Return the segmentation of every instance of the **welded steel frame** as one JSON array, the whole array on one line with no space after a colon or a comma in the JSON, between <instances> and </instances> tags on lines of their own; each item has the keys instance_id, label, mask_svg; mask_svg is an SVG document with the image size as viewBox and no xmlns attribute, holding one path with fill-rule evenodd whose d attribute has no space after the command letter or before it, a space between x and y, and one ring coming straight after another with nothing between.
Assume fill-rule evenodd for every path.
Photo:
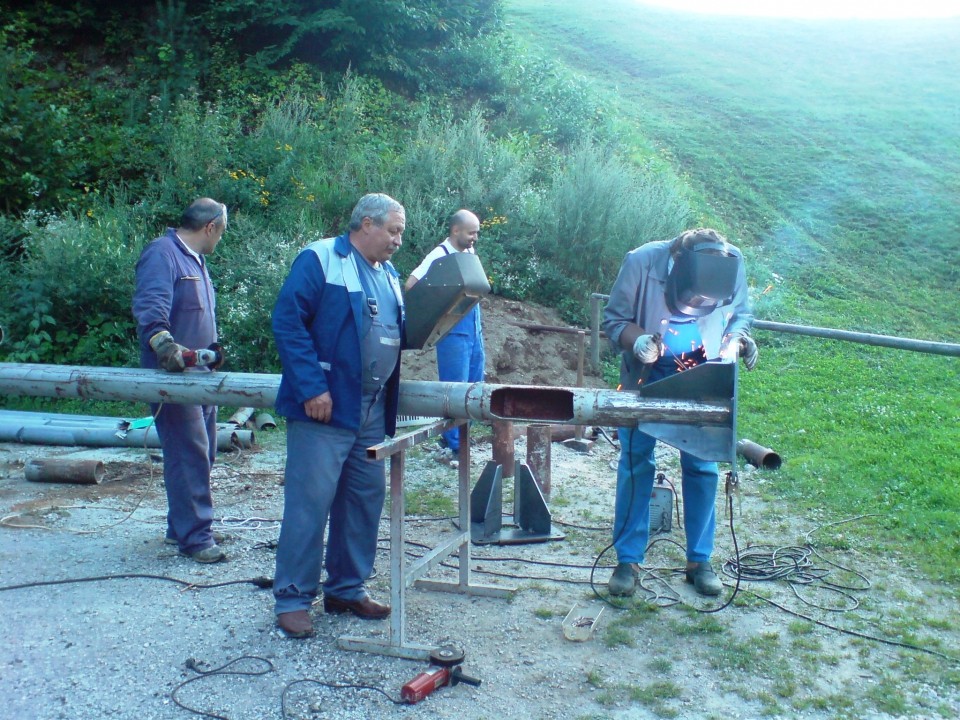
<instances>
[{"instance_id":1,"label":"welded steel frame","mask_svg":"<svg viewBox=\"0 0 960 720\"><path fill-rule=\"evenodd\" d=\"M517 588L478 584L471 581L470 484L470 456L469 423L462 423L458 473L458 508L459 528L464 528L407 567L405 560L405 517L404 484L406 451L425 441L457 426L457 420L443 419L370 448L366 451L370 459L389 459L389 472L391 507L390 518L390 558L391 612L388 639L350 636L338 637L338 646L343 649L417 660L427 660L436 647L419 644L407 640L406 615L406 590L413 585L428 590L492 597L508 598ZM431 580L422 578L454 553L459 555L459 574L457 582Z\"/></svg>"}]
</instances>

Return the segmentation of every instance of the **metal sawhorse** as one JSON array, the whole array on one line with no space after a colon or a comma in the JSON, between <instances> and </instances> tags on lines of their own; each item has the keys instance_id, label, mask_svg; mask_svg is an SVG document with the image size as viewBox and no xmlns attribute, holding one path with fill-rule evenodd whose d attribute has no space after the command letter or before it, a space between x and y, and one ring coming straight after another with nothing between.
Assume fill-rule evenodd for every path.
<instances>
[{"instance_id":1,"label":"metal sawhorse","mask_svg":"<svg viewBox=\"0 0 960 720\"><path fill-rule=\"evenodd\" d=\"M436 648L407 641L405 619L406 590L414 584L423 589L491 597L508 598L515 588L471 583L470 480L470 448L468 423L461 423L461 442L459 450L458 487L459 529L455 535L405 567L405 520L404 479L406 451L426 440L456 426L457 420L443 419L369 448L368 457L372 459L390 459L389 475L391 506L390 529L390 557L391 611L389 633L387 640L347 636L338 638L339 648L417 660L427 660ZM459 577L457 582L421 579L455 552L459 557Z\"/></svg>"}]
</instances>

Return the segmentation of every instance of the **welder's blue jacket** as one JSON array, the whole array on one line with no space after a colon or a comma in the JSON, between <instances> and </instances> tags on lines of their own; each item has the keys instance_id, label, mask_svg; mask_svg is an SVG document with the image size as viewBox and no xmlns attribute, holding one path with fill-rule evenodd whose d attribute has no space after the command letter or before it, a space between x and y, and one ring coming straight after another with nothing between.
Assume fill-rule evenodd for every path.
<instances>
[{"instance_id":1,"label":"welder's blue jacket","mask_svg":"<svg viewBox=\"0 0 960 720\"><path fill-rule=\"evenodd\" d=\"M603 328L612 346L620 352L620 336L629 323L638 324L646 334L664 333L672 315L667 303L666 283L672 264L670 250L673 240L649 242L629 252L624 259L604 311ZM754 318L748 292L745 269L741 262L737 279L733 301L696 320L707 358L714 359L719 356L722 342L728 336L749 335ZM631 352L622 352L621 383L636 372L638 362Z\"/></svg>"},{"instance_id":2,"label":"welder's blue jacket","mask_svg":"<svg viewBox=\"0 0 960 720\"><path fill-rule=\"evenodd\" d=\"M205 265L190 253L177 237L175 228L168 228L165 234L149 243L142 252L136 267L135 289L132 304L132 311L137 324L141 364L145 368L158 368L157 354L149 347L149 340L160 331L168 331L177 343L189 349L206 348L218 340L215 316L216 296Z\"/></svg>"},{"instance_id":3,"label":"welder's blue jacket","mask_svg":"<svg viewBox=\"0 0 960 720\"><path fill-rule=\"evenodd\" d=\"M280 291L272 316L272 327L282 366L282 377L276 401L276 411L289 419L316 422L305 413L304 402L329 391L334 405L329 425L355 431L361 426L362 368L361 352L365 295L348 234L340 236L311 243L298 254ZM395 431L399 392L400 359L384 387L386 406L386 433L392 437ZM404 338L405 311L397 273L391 263L383 262L398 302L398 325Z\"/></svg>"}]
</instances>

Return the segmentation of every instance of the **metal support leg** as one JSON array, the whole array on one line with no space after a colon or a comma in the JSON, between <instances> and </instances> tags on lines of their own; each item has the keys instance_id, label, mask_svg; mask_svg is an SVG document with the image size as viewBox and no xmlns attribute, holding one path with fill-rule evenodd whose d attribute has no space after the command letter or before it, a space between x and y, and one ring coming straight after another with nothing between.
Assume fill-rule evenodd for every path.
<instances>
[{"instance_id":1,"label":"metal support leg","mask_svg":"<svg viewBox=\"0 0 960 720\"><path fill-rule=\"evenodd\" d=\"M375 458L390 458L389 474L391 505L390 534L391 608L389 639L385 640L346 636L338 638L338 645L341 649L359 651L417 660L429 660L429 654L437 648L408 642L406 638L405 614L406 588L413 583L424 589L494 597L509 597L516 589L496 586L475 585L470 582L470 531L461 533L421 558L408 569L405 565L405 518L404 485L405 455L406 449L449 428L451 421L440 421L427 428L397 437L390 441L368 449L368 456ZM468 424L463 423L459 453L458 490L459 516L461 527L469 528L470 510L470 493L469 433ZM419 575L427 573L454 552L459 552L459 581L455 583L417 579Z\"/></svg>"}]
</instances>

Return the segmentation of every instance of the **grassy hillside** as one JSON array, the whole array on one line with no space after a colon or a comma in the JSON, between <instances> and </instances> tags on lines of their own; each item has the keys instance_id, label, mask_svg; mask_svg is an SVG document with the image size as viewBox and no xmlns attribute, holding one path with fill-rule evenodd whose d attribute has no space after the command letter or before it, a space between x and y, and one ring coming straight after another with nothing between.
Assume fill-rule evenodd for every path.
<instances>
[{"instance_id":1,"label":"grassy hillside","mask_svg":"<svg viewBox=\"0 0 960 720\"><path fill-rule=\"evenodd\" d=\"M630 121L638 148L650 147L686 177L700 201L701 221L717 225L746 250L758 318L958 342L960 219L956 204L960 187L960 54L958 21L863 22L750 19L671 13L624 0L571 3L560 0L508 0L507 22L518 32L610 91L610 102ZM874 539L880 544L903 545L935 576L960 581L959 476L960 365L958 359L757 332L762 354L759 369L742 378L740 434L777 449L787 460L770 487L804 505L824 508L833 516L879 513Z\"/></svg>"},{"instance_id":2,"label":"grassy hillside","mask_svg":"<svg viewBox=\"0 0 960 720\"><path fill-rule=\"evenodd\" d=\"M782 313L805 321L817 316L872 331L955 339L956 309L924 288L957 289L960 254L960 216L955 210L960 181L960 49L954 41L960 31L960 21L867 22L751 19L668 13L625 0L600 0L590 4L510 0L508 19L589 77L616 91L622 110L684 171L709 206L709 213L752 250L753 259L784 278L783 289L808 296Z\"/></svg>"}]
</instances>

